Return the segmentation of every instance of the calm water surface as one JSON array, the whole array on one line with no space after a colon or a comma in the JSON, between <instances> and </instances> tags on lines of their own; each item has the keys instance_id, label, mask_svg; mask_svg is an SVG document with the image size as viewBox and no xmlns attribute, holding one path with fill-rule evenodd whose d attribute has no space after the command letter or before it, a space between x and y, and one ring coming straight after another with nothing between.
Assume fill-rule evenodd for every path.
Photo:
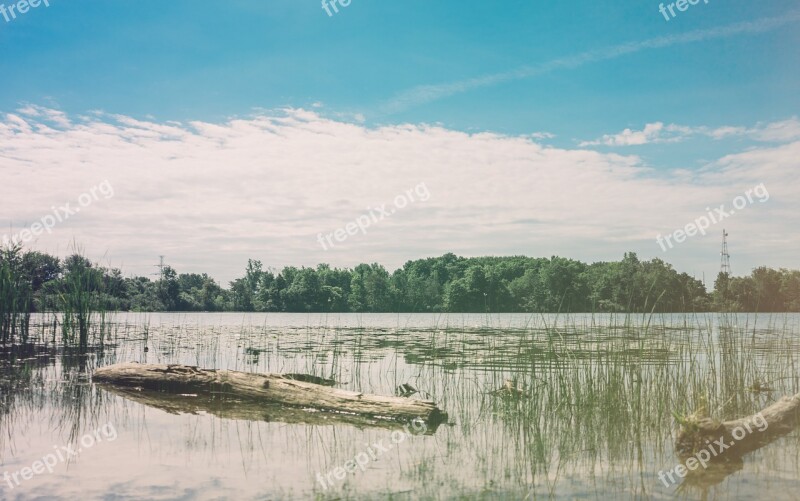
<instances>
[{"instance_id":1,"label":"calm water surface","mask_svg":"<svg viewBox=\"0 0 800 501\"><path fill-rule=\"evenodd\" d=\"M800 392L800 315L680 315L630 316L594 315L328 314L117 314L110 318L104 343L85 356L52 345L51 318L37 316L41 340L36 346L0 350L0 473L17 474L18 483L0 477L0 499L155 499L614 499L797 499L800 488L800 433L793 432L736 462L695 472L676 486L665 487L657 474L678 464L673 448L674 412L684 413L707 407L713 416L727 419L755 412L776 398ZM409 383L449 414L448 422L419 433L403 434L389 427L347 422L323 415L255 408L233 401L203 407L194 396L177 397L157 407L138 396L109 391L91 384L94 367L129 361L184 364L256 372L299 372L333 378L341 388L388 395L400 384ZM81 452L26 480L18 473L48 455L81 448ZM324 476L357 457L370 457L363 468L330 485ZM502 398L493 392L514 378L523 398Z\"/></svg>"}]
</instances>

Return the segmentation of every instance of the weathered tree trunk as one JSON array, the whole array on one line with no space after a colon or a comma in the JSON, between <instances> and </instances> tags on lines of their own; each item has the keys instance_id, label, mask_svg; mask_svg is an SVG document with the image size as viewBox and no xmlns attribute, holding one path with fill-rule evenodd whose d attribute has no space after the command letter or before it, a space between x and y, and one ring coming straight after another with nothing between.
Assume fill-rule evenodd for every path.
<instances>
[{"instance_id":1,"label":"weathered tree trunk","mask_svg":"<svg viewBox=\"0 0 800 501\"><path fill-rule=\"evenodd\" d=\"M326 411L353 414L384 420L407 421L419 418L428 423L439 423L447 417L432 401L413 400L405 398L373 395L333 388L287 378L279 374L258 374L233 371L200 369L196 367L180 365L159 365L126 363L113 365L97 369L92 377L95 382L176 393L221 394L257 401L274 403L297 408L309 408Z\"/></svg>"},{"instance_id":2,"label":"weathered tree trunk","mask_svg":"<svg viewBox=\"0 0 800 501\"><path fill-rule=\"evenodd\" d=\"M708 418L692 420L682 426L676 440L676 449L682 454L691 454L709 445L721 438L731 446L719 457L739 456L762 447L793 430L797 426L800 415L800 394L790 397L784 397L756 414L735 420L722 422Z\"/></svg>"},{"instance_id":3,"label":"weathered tree trunk","mask_svg":"<svg viewBox=\"0 0 800 501\"><path fill-rule=\"evenodd\" d=\"M800 417L800 394L793 397L785 397L754 415L735 420L722 422L708 418L690 419L683 423L676 439L676 448L682 460L688 465L691 457L704 459L703 467L687 468L685 478L681 487L700 488L703 500L708 496L710 488L721 483L730 475L742 469L744 465L743 455L763 447L792 431L798 424Z\"/></svg>"}]
</instances>

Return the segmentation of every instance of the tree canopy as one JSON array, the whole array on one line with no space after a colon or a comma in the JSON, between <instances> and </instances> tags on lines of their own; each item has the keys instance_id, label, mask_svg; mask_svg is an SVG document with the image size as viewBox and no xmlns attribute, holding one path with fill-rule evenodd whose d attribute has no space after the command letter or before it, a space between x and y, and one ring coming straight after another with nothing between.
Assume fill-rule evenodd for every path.
<instances>
[{"instance_id":1,"label":"tree canopy","mask_svg":"<svg viewBox=\"0 0 800 501\"><path fill-rule=\"evenodd\" d=\"M360 264L351 269L320 264L316 268L287 266L281 270L266 268L258 260L249 260L242 277L232 281L226 290L206 274L181 274L167 265L157 279L136 276L124 277L120 270L100 267L75 254L63 260L38 252L19 252L13 255L7 252L0 254L0 268L8 286L23 289L33 311L53 311L59 308L58 295L69 287L77 273L94 275L92 290L102 308L108 310L155 311L330 312L651 312L734 311L773 312L800 311L800 271L760 267L745 277L718 276L710 294L702 282L684 273L679 273L661 259L642 261L633 253L626 253L620 261L588 264L564 257L536 258L523 256L463 258L450 253L439 257L413 260L391 273L378 263Z\"/></svg>"}]
</instances>

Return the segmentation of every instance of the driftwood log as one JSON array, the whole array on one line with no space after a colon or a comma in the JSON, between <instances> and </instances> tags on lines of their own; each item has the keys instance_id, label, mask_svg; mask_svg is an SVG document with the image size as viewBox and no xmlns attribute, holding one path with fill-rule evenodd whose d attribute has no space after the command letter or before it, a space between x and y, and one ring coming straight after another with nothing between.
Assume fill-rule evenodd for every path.
<instances>
[{"instance_id":1,"label":"driftwood log","mask_svg":"<svg viewBox=\"0 0 800 501\"><path fill-rule=\"evenodd\" d=\"M676 449L682 461L688 462L691 457L699 458L703 453L709 459L703 468L687 469L687 474L679 489L699 489L703 493L699 496L704 499L708 497L709 489L721 483L730 475L744 468L744 455L767 445L792 431L800 422L800 394L790 397L784 397L756 414L739 419L723 422L706 417L690 417L682 422L681 428L676 438ZM720 440L727 448L721 452ZM710 454L712 447L714 452Z\"/></svg>"},{"instance_id":2,"label":"driftwood log","mask_svg":"<svg viewBox=\"0 0 800 501\"><path fill-rule=\"evenodd\" d=\"M376 420L408 422L419 418L430 424L439 424L447 418L433 401L374 395L324 386L286 377L280 374L259 374L234 371L202 369L192 366L125 363L100 368L95 371L92 381L121 387L138 388L176 394L196 394L206 396L227 396L254 402L277 404L297 409L308 409L361 416Z\"/></svg>"},{"instance_id":3,"label":"driftwood log","mask_svg":"<svg viewBox=\"0 0 800 501\"><path fill-rule=\"evenodd\" d=\"M720 455L720 459L728 459L733 456L740 457L744 454L760 448L790 432L797 426L800 415L800 394L790 397L784 397L756 414L735 420L721 422L707 417L699 418L689 418L682 426L676 438L676 450L683 455L690 455L721 438L728 444L733 444Z\"/></svg>"}]
</instances>

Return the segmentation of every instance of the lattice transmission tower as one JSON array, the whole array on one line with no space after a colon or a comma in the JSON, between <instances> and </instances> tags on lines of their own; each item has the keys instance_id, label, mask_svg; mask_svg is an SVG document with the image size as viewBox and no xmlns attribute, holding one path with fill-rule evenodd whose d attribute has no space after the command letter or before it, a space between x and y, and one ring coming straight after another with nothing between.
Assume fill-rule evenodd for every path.
<instances>
[{"instance_id":1,"label":"lattice transmission tower","mask_svg":"<svg viewBox=\"0 0 800 501\"><path fill-rule=\"evenodd\" d=\"M723 273L730 277L731 276L730 255L728 251L728 247L727 240L728 233L723 228L723 234L721 256L721 264L720 273Z\"/></svg>"},{"instance_id":2,"label":"lattice transmission tower","mask_svg":"<svg viewBox=\"0 0 800 501\"><path fill-rule=\"evenodd\" d=\"M160 280L163 280L164 274L164 270L165 266L164 261L164 255L160 256L160 260L159 264L153 266L159 268L159 273L153 275L158 275Z\"/></svg>"}]
</instances>

